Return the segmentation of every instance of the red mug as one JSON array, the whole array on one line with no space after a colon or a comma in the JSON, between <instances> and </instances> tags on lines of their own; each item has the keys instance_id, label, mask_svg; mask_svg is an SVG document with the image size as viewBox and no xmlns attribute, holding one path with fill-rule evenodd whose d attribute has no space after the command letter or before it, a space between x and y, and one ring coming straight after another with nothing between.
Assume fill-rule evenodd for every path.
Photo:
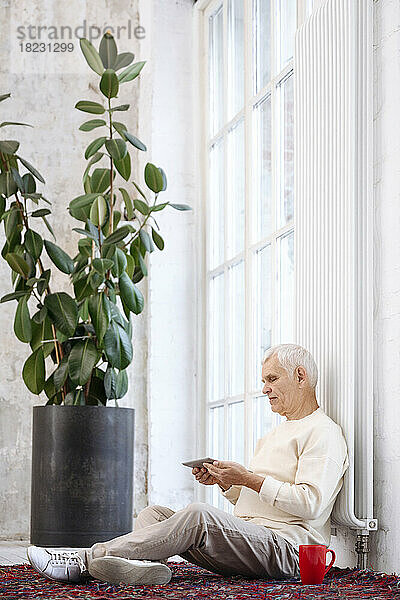
<instances>
[{"instance_id":1,"label":"red mug","mask_svg":"<svg viewBox=\"0 0 400 600\"><path fill-rule=\"evenodd\" d=\"M335 552L324 545L299 545L299 561L301 581L303 585L318 584L322 583L325 575L334 564L336 557ZM330 564L326 567L326 555L329 551L333 555Z\"/></svg>"}]
</instances>

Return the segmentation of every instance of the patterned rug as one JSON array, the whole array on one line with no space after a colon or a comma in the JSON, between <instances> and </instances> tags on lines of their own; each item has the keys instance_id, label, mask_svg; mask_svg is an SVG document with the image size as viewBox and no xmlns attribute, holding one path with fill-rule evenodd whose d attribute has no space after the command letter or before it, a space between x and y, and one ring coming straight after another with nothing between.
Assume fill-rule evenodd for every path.
<instances>
[{"instance_id":1,"label":"patterned rug","mask_svg":"<svg viewBox=\"0 0 400 600\"><path fill-rule=\"evenodd\" d=\"M252 580L239 576L223 577L187 563L168 563L173 571L173 576L169 584L152 586L117 586L103 583L93 579L84 584L65 584L50 581L38 575L30 565L19 565L8 567L0 567L0 600L30 599L57 600L107 600L111 599L138 600L179 600L184 599L195 600L199 599L238 600L248 599L257 600L349 600L381 600L392 599L400 600L400 577L366 570L332 568L325 578L323 584L312 586L302 586L299 579L291 579L283 581L264 579Z\"/></svg>"}]
</instances>

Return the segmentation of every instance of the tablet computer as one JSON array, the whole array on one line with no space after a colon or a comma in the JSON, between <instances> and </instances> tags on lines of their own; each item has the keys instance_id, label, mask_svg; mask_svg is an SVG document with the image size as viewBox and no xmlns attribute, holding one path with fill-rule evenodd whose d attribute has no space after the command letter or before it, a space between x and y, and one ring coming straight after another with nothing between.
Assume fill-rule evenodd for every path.
<instances>
[{"instance_id":1,"label":"tablet computer","mask_svg":"<svg viewBox=\"0 0 400 600\"><path fill-rule=\"evenodd\" d=\"M184 462L181 463L185 466L187 466L193 468L197 467L199 468L203 467L203 462L209 463L213 463L214 459L207 457L206 458L198 459L190 461Z\"/></svg>"}]
</instances>

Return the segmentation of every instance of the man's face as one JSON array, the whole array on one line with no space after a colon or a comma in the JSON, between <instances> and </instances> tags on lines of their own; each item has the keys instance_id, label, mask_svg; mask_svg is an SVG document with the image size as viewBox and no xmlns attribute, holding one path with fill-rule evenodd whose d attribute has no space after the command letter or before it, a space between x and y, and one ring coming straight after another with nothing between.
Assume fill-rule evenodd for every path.
<instances>
[{"instance_id":1,"label":"man's face","mask_svg":"<svg viewBox=\"0 0 400 600\"><path fill-rule=\"evenodd\" d=\"M270 400L271 411L279 413L282 416L291 415L297 409L300 400L299 395L299 387L296 383L296 370L292 379L290 379L288 373L281 365L276 355L272 355L264 364L262 370L263 394L267 394Z\"/></svg>"}]
</instances>

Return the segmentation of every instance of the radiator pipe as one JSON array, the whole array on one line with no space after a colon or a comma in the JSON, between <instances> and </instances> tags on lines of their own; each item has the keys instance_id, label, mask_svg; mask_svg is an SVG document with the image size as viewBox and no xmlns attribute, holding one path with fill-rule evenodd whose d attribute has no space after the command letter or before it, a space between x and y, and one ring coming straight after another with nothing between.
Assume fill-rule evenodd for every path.
<instances>
[{"instance_id":1,"label":"radiator pipe","mask_svg":"<svg viewBox=\"0 0 400 600\"><path fill-rule=\"evenodd\" d=\"M355 546L355 550L357 554L357 568L361 570L367 569L367 564L369 549L370 551L369 544L369 534L368 530L357 530L357 540Z\"/></svg>"}]
</instances>

